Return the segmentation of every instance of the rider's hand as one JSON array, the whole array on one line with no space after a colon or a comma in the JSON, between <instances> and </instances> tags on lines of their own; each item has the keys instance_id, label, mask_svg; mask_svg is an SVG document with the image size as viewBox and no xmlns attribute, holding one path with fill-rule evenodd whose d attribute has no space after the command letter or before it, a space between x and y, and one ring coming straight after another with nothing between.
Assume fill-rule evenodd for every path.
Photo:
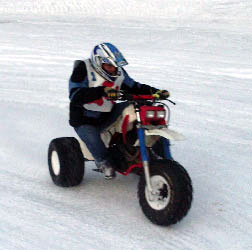
<instances>
[{"instance_id":1,"label":"rider's hand","mask_svg":"<svg viewBox=\"0 0 252 250\"><path fill-rule=\"evenodd\" d=\"M169 91L165 90L158 90L154 95L155 97L165 99L169 97L170 95Z\"/></svg>"},{"instance_id":2,"label":"rider's hand","mask_svg":"<svg viewBox=\"0 0 252 250\"><path fill-rule=\"evenodd\" d=\"M107 98L108 96L108 99L115 100L119 99L120 95L120 92L119 91L114 89L110 87L105 87L104 90L104 94Z\"/></svg>"}]
</instances>

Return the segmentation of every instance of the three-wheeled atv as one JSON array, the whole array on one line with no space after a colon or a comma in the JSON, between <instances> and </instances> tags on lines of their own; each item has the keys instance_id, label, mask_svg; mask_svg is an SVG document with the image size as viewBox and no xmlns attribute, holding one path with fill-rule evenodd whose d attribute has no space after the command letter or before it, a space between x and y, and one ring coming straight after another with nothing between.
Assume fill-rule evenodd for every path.
<instances>
[{"instance_id":1,"label":"three-wheeled atv","mask_svg":"<svg viewBox=\"0 0 252 250\"><path fill-rule=\"evenodd\" d=\"M106 129L101 135L103 140L111 155L116 163L116 171L121 174L126 176L132 172L140 176L138 187L138 196L140 205L146 217L156 224L166 226L174 224L182 219L190 209L192 200L192 185L191 180L186 170L177 162L172 157L170 151L170 140L183 140L184 136L168 128L170 117L170 110L167 104L160 98L150 95L132 95L121 92L120 100L129 102L130 104L123 112L116 122ZM94 160L91 154L81 139L72 137L64 137L53 139L50 143L48 153L48 161L50 174L53 181L57 186L67 187L79 185L83 179L85 167L85 162ZM93 169L99 171L99 169Z\"/></svg>"}]
</instances>

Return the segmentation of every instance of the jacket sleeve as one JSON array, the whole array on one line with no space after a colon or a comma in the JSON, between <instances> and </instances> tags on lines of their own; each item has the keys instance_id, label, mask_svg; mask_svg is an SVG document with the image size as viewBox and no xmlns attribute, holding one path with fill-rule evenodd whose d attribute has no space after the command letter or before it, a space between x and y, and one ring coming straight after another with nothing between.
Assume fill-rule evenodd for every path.
<instances>
[{"instance_id":1,"label":"jacket sleeve","mask_svg":"<svg viewBox=\"0 0 252 250\"><path fill-rule=\"evenodd\" d=\"M134 94L144 94L148 95L156 93L159 90L155 88L145 84L140 84L142 83L137 82L129 76L127 72L123 69L123 73L125 77L125 78L121 87L121 89L129 93Z\"/></svg>"},{"instance_id":2,"label":"jacket sleeve","mask_svg":"<svg viewBox=\"0 0 252 250\"><path fill-rule=\"evenodd\" d=\"M69 96L71 104L78 105L82 105L96 100L100 98L104 95L104 87L102 86L89 88L86 65L83 61L75 61L74 68L71 76L69 80Z\"/></svg>"}]
</instances>

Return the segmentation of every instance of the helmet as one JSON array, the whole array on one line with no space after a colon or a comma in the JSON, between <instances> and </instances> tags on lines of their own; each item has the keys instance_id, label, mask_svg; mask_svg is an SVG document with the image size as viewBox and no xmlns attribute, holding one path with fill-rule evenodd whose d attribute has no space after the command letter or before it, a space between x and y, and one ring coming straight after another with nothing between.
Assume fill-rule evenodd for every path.
<instances>
[{"instance_id":1,"label":"helmet","mask_svg":"<svg viewBox=\"0 0 252 250\"><path fill-rule=\"evenodd\" d=\"M91 61L92 65L97 72L108 81L113 81L120 75L120 71L118 69L128 64L128 63L122 54L115 46L110 43L102 43L100 44L95 46L91 54ZM105 64L104 63L112 65L117 68L116 74L112 75L103 69L102 64Z\"/></svg>"}]
</instances>

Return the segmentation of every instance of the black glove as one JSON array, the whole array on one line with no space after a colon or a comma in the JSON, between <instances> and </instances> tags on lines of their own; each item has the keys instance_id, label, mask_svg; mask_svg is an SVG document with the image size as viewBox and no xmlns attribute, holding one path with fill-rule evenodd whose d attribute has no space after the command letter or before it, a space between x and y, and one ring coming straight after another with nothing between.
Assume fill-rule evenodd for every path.
<instances>
[{"instance_id":1,"label":"black glove","mask_svg":"<svg viewBox=\"0 0 252 250\"><path fill-rule=\"evenodd\" d=\"M113 100L118 100L120 96L120 92L119 91L114 89L110 87L105 87L104 90L104 97L105 95L108 99Z\"/></svg>"},{"instance_id":2,"label":"black glove","mask_svg":"<svg viewBox=\"0 0 252 250\"><path fill-rule=\"evenodd\" d=\"M165 99L169 97L170 95L169 91L165 90L159 90L153 95L156 97L161 99Z\"/></svg>"}]
</instances>

